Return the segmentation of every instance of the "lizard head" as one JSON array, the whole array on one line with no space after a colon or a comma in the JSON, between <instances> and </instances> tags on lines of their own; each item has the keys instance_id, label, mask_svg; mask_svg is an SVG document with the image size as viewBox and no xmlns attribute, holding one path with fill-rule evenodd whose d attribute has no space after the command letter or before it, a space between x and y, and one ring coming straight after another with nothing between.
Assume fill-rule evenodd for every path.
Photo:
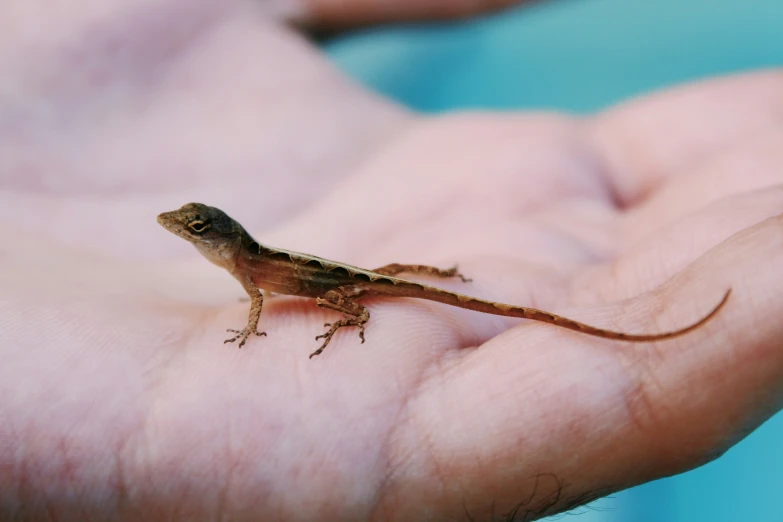
<instances>
[{"instance_id":1,"label":"lizard head","mask_svg":"<svg viewBox=\"0 0 783 522\"><path fill-rule=\"evenodd\" d=\"M241 244L243 229L236 221L219 209L199 203L189 203L176 210L162 213L158 215L157 220L165 229L190 242L209 260L217 265L229 268L233 264L235 255Z\"/></svg>"}]
</instances>

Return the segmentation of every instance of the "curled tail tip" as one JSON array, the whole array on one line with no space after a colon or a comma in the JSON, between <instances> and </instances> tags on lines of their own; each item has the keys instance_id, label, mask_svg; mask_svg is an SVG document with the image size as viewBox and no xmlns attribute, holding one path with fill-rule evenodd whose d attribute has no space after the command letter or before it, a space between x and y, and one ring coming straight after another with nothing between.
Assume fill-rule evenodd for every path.
<instances>
[{"instance_id":1,"label":"curled tail tip","mask_svg":"<svg viewBox=\"0 0 783 522\"><path fill-rule=\"evenodd\" d=\"M694 323L681 329L665 333L646 336L647 335L623 335L622 339L632 341L658 341L678 337L697 329L709 322L717 315L726 304L732 292L732 288L729 287L718 304L708 313L700 319Z\"/></svg>"},{"instance_id":2,"label":"curled tail tip","mask_svg":"<svg viewBox=\"0 0 783 522\"><path fill-rule=\"evenodd\" d=\"M719 311L727 302L733 291L732 287L729 287L726 291L723 297L716 307L715 308L715 312Z\"/></svg>"},{"instance_id":3,"label":"curled tail tip","mask_svg":"<svg viewBox=\"0 0 783 522\"><path fill-rule=\"evenodd\" d=\"M692 325L681 330L682 333L695 329L703 325L708 322L717 315L726 304L729 298L732 293L732 287L729 287L718 304L707 314L703 318Z\"/></svg>"}]
</instances>

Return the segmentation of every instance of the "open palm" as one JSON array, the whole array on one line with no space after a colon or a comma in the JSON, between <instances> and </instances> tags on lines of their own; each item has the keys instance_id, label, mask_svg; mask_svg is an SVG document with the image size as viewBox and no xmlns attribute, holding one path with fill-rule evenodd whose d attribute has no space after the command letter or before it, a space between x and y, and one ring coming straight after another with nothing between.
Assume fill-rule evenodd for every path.
<instances>
[{"instance_id":1,"label":"open palm","mask_svg":"<svg viewBox=\"0 0 783 522\"><path fill-rule=\"evenodd\" d=\"M35 19L51 30L4 32L0 68L8 87L0 93L0 351L0 515L94 519L366 520L483 519L513 510L529 519L563 510L619 489L696 466L720 454L780 408L783 367L779 258L783 250L783 146L779 115L783 77L773 72L689 86L630 103L584 121L551 114L462 114L436 118L415 116L350 84L301 39L251 2L135 3L117 0L98 12L71 12L69 22L56 22L26 6L11 14L18 20ZM458 266L473 282L442 280L428 282L483 298L546 309L590 324L631 333L654 333L684 326L710 310L730 286L734 292L726 308L711 323L687 336L659 343L629 344L593 338L552 326L490 316L408 298L365 300L371 314L363 346L352 328L339 332L321 357L307 359L332 312L318 310L312 300L277 295L266 302L260 326L269 336L252 338L244 348L223 344L227 328L242 327L248 311L241 286L155 223L156 214L196 200L225 209L263 243L371 268L392 262Z\"/></svg>"}]
</instances>

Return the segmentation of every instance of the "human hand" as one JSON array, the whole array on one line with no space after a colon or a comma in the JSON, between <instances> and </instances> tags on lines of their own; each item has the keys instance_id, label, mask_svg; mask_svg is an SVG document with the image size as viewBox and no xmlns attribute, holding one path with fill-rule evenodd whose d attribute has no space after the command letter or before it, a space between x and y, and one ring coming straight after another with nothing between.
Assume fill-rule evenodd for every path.
<instances>
[{"instance_id":1,"label":"human hand","mask_svg":"<svg viewBox=\"0 0 783 522\"><path fill-rule=\"evenodd\" d=\"M83 12L26 36L4 31L3 77L8 83L0 104L3 245L0 251L0 347L0 514L36 517L123 518L387 520L485 518L517 508L530 517L555 512L606 493L698 465L723 451L780 408L781 336L777 261L781 248L780 132L776 131L781 75L766 73L695 85L627 104L583 122L549 114L465 114L434 118L416 117L353 86L328 66L317 52L248 3L118 3ZM350 331L338 334L322 356L308 360L323 322L335 316L317 309L311 300L277 297L266 302L261 324L269 337L252 339L242 350L222 344L226 328L242 326L247 312L241 287L155 223L155 216L193 199L222 207L265 243L369 267L391 262L458 263L474 283L436 281L439 285L504 302L536 306L604 327L643 333L673 329L700 317L732 286L734 295L716 320L687 336L658 344L618 344L535 323L512 321L419 301L372 299L365 345Z\"/></svg>"}]
</instances>

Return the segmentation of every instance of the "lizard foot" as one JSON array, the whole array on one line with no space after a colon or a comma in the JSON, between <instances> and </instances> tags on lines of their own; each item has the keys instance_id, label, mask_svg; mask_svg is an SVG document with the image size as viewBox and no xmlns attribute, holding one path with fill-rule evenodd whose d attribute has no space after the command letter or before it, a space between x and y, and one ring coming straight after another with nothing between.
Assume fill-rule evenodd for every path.
<instances>
[{"instance_id":1,"label":"lizard foot","mask_svg":"<svg viewBox=\"0 0 783 522\"><path fill-rule=\"evenodd\" d=\"M234 337L224 341L224 344L234 342L240 340L238 347L239 349L245 344L247 340L250 335L254 334L258 336L267 336L266 332L260 332L252 330L246 327L242 330L228 329L225 331L239 334Z\"/></svg>"},{"instance_id":2,"label":"lizard foot","mask_svg":"<svg viewBox=\"0 0 783 522\"><path fill-rule=\"evenodd\" d=\"M365 342L364 333L364 322L361 318L354 317L350 317L339 320L334 323L325 323L324 326L329 327L329 331L315 337L315 340L324 339L323 344L308 357L311 358L322 353L326 346L328 345L336 331L340 328L346 326L355 326L359 328L359 336L361 340L361 344Z\"/></svg>"},{"instance_id":3,"label":"lizard foot","mask_svg":"<svg viewBox=\"0 0 783 522\"><path fill-rule=\"evenodd\" d=\"M461 279L465 283L473 281L472 278L468 278L458 271L457 265L456 265L448 269L442 271L438 275L442 277L457 277Z\"/></svg>"}]
</instances>

